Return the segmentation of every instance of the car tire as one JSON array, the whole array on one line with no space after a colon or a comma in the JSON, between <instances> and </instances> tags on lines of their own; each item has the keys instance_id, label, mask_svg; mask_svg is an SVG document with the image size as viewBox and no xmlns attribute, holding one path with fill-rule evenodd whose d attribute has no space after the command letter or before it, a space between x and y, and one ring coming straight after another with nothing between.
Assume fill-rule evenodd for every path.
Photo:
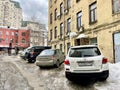
<instances>
[{"instance_id":1,"label":"car tire","mask_svg":"<svg viewBox=\"0 0 120 90\"><path fill-rule=\"evenodd\" d=\"M72 78L65 73L65 77L70 81L73 81Z\"/></svg>"},{"instance_id":2,"label":"car tire","mask_svg":"<svg viewBox=\"0 0 120 90\"><path fill-rule=\"evenodd\" d=\"M28 59L28 62L31 63L35 63L36 60L34 59Z\"/></svg>"},{"instance_id":3,"label":"car tire","mask_svg":"<svg viewBox=\"0 0 120 90\"><path fill-rule=\"evenodd\" d=\"M35 63L37 61L34 59L30 61L33 63Z\"/></svg>"},{"instance_id":4,"label":"car tire","mask_svg":"<svg viewBox=\"0 0 120 90\"><path fill-rule=\"evenodd\" d=\"M59 60L58 59L55 65L58 69L60 65L60 64Z\"/></svg>"}]
</instances>

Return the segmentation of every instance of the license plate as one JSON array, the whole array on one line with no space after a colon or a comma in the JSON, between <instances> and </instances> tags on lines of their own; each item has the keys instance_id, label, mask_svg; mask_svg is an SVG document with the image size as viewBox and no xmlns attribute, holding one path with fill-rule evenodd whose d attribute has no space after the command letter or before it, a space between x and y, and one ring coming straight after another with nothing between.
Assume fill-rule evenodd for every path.
<instances>
[{"instance_id":1,"label":"license plate","mask_svg":"<svg viewBox=\"0 0 120 90\"><path fill-rule=\"evenodd\" d=\"M93 65L93 61L88 61L86 62L79 62L78 65L81 66L92 66Z\"/></svg>"}]
</instances>

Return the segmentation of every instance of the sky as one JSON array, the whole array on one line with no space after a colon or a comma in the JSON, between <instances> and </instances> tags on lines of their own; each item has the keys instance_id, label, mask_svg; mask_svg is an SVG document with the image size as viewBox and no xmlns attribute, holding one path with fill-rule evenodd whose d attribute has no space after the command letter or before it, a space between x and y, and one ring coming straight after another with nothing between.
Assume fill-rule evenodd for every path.
<instances>
[{"instance_id":1,"label":"sky","mask_svg":"<svg viewBox=\"0 0 120 90\"><path fill-rule=\"evenodd\" d=\"M19 2L23 12L23 16L24 20L27 20L31 18L32 17L34 17L38 19L38 21L40 21L42 23L47 25L48 21L48 0L13 0Z\"/></svg>"}]
</instances>

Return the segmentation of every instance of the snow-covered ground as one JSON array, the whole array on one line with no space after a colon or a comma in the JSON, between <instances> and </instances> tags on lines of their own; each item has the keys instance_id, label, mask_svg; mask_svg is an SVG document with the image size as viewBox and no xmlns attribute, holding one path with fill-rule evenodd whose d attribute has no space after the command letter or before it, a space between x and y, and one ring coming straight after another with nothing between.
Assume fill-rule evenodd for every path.
<instances>
[{"instance_id":1,"label":"snow-covered ground","mask_svg":"<svg viewBox=\"0 0 120 90\"><path fill-rule=\"evenodd\" d=\"M109 63L109 68L110 72L109 70L109 75L108 79L104 82L98 82L94 84L96 85L94 85L97 90L120 90L120 63L117 63L113 64Z\"/></svg>"},{"instance_id":2,"label":"snow-covered ground","mask_svg":"<svg viewBox=\"0 0 120 90\"><path fill-rule=\"evenodd\" d=\"M1 57L0 58L0 86L1 90L4 88L6 90L28 90L28 88L34 87L35 90L39 90L41 89L35 89L36 88L38 87L38 85L41 87L46 87L45 90L120 90L120 63L117 63L113 64L109 63L109 76L107 80L103 82L100 82L98 81L91 85L87 86L82 86L73 82L71 82L65 78L64 67L63 63L60 68L56 68L40 69L34 64L30 64L23 60L22 60L16 56L3 56ZM27 73L25 73L24 77L23 78L22 72L19 72L20 69ZM30 80L27 78L25 76L30 77L31 77ZM18 70L17 67L21 68ZM32 83L37 83L39 84L34 84ZM13 81L11 84L10 81ZM43 82L44 83L39 83L41 82ZM15 65L15 66L13 65L14 63ZM4 77L5 76L7 77Z\"/></svg>"}]
</instances>

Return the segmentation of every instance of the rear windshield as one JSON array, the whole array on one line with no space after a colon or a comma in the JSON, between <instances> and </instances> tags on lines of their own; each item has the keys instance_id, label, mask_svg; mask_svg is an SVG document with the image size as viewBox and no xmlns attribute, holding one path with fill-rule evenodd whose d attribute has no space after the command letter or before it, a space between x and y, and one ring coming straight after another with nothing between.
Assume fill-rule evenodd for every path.
<instances>
[{"instance_id":1,"label":"rear windshield","mask_svg":"<svg viewBox=\"0 0 120 90\"><path fill-rule=\"evenodd\" d=\"M84 48L71 48L70 53L69 51L69 56L72 57L89 57L101 55L101 54L98 48L96 47L86 47Z\"/></svg>"},{"instance_id":2,"label":"rear windshield","mask_svg":"<svg viewBox=\"0 0 120 90\"><path fill-rule=\"evenodd\" d=\"M40 55L40 56L47 55L54 55L55 51L53 50L45 50L41 52Z\"/></svg>"}]
</instances>

